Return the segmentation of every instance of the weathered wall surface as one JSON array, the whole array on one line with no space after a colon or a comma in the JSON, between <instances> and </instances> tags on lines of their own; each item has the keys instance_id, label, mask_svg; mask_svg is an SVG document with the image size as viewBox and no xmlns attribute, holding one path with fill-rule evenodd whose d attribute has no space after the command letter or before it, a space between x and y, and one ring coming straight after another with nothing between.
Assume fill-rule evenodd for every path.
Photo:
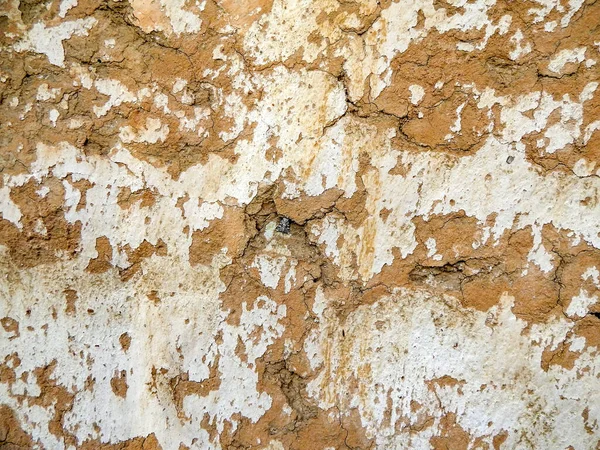
<instances>
[{"instance_id":1,"label":"weathered wall surface","mask_svg":"<svg viewBox=\"0 0 600 450\"><path fill-rule=\"evenodd\" d=\"M600 443L600 3L592 0L201 0L6 0L0 4L0 447L15 449L459 449L595 449Z\"/></svg>"}]
</instances>

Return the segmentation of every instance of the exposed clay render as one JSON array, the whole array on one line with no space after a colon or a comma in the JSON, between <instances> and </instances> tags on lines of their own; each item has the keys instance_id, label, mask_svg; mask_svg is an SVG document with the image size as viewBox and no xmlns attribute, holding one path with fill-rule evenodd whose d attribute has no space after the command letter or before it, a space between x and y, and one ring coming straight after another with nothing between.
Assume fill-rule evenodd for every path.
<instances>
[{"instance_id":1,"label":"exposed clay render","mask_svg":"<svg viewBox=\"0 0 600 450\"><path fill-rule=\"evenodd\" d=\"M593 0L343 0L152 0L7 0L0 3L0 447L8 449L487 449L599 449L600 445L600 2Z\"/></svg>"}]
</instances>

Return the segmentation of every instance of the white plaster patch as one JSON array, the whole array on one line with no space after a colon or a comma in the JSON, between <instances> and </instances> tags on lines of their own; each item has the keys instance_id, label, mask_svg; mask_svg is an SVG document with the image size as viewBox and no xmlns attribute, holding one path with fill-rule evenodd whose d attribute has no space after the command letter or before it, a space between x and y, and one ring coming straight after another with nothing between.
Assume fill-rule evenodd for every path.
<instances>
[{"instance_id":1,"label":"white plaster patch","mask_svg":"<svg viewBox=\"0 0 600 450\"><path fill-rule=\"evenodd\" d=\"M274 289L276 289L281 278L282 272L287 260L286 256L272 257L268 255L258 255L256 258L252 266L258 269L262 283L267 287Z\"/></svg>"},{"instance_id":2,"label":"white plaster patch","mask_svg":"<svg viewBox=\"0 0 600 450\"><path fill-rule=\"evenodd\" d=\"M137 96L126 88L119 80L105 79L99 79L94 81L94 86L98 91L100 93L109 97L108 101L102 106L98 106L94 105L92 108L97 117L105 116L112 107L120 106L124 102L132 103L137 101Z\"/></svg>"},{"instance_id":3,"label":"white plaster patch","mask_svg":"<svg viewBox=\"0 0 600 450\"><path fill-rule=\"evenodd\" d=\"M512 36L510 40L514 43L515 47L509 54L509 58L512 60L517 60L524 56L528 54L532 51L532 46L529 42L523 45L522 44L524 37L522 32L519 28L516 33Z\"/></svg>"},{"instance_id":4,"label":"white plaster patch","mask_svg":"<svg viewBox=\"0 0 600 450\"><path fill-rule=\"evenodd\" d=\"M292 259L289 263L290 266L284 280L284 293L288 294L291 290L293 285L296 281L296 271L297 261Z\"/></svg>"},{"instance_id":5,"label":"white plaster patch","mask_svg":"<svg viewBox=\"0 0 600 450\"><path fill-rule=\"evenodd\" d=\"M84 124L84 120L81 118L71 118L68 125L69 129L77 129L81 128Z\"/></svg>"},{"instance_id":6,"label":"white plaster patch","mask_svg":"<svg viewBox=\"0 0 600 450\"><path fill-rule=\"evenodd\" d=\"M579 294L571 298L569 305L565 312L570 318L577 317L583 317L588 314L589 307L597 303L598 301L598 295L589 295L589 293L583 289L580 289Z\"/></svg>"},{"instance_id":7,"label":"white plaster patch","mask_svg":"<svg viewBox=\"0 0 600 450\"><path fill-rule=\"evenodd\" d=\"M22 215L18 206L14 203L10 197L10 188L6 185L0 188L0 213L3 219L7 220L15 225L20 229L22 229L22 225L20 222Z\"/></svg>"},{"instance_id":8,"label":"white plaster patch","mask_svg":"<svg viewBox=\"0 0 600 450\"><path fill-rule=\"evenodd\" d=\"M41 218L38 218L34 224L33 230L34 232L44 236L48 235L47 234L47 230L44 223Z\"/></svg>"},{"instance_id":9,"label":"white plaster patch","mask_svg":"<svg viewBox=\"0 0 600 450\"><path fill-rule=\"evenodd\" d=\"M201 30L202 20L196 13L191 11L194 9L199 12L203 11L206 3L205 1L199 1L189 2L186 0L158 0L150 2L143 0L132 0L131 3L134 15L137 19L141 28L146 32L157 31L161 31L168 35L174 34L178 36L185 33L197 33Z\"/></svg>"},{"instance_id":10,"label":"white plaster patch","mask_svg":"<svg viewBox=\"0 0 600 450\"><path fill-rule=\"evenodd\" d=\"M161 5L170 21L173 30L175 34L190 33L195 33L199 32L201 28L202 20L195 14L184 8L186 4L186 0L160 0ZM196 2L200 10L204 10L205 1L201 2Z\"/></svg>"},{"instance_id":11,"label":"white plaster patch","mask_svg":"<svg viewBox=\"0 0 600 450\"><path fill-rule=\"evenodd\" d=\"M535 263L543 272L547 273L553 270L554 266L552 262L554 258L552 256L545 248L542 242L542 237L541 228L536 225L532 226L533 241L533 245L527 257L528 261Z\"/></svg>"},{"instance_id":12,"label":"white plaster patch","mask_svg":"<svg viewBox=\"0 0 600 450\"><path fill-rule=\"evenodd\" d=\"M596 287L600 288L600 272L597 267L593 266L594 267L589 267L582 275L582 279L585 281L591 279L596 286Z\"/></svg>"},{"instance_id":13,"label":"white plaster patch","mask_svg":"<svg viewBox=\"0 0 600 450\"><path fill-rule=\"evenodd\" d=\"M486 313L462 308L457 300L450 297L436 298L425 292L398 290L391 296L381 299L372 305L362 305L343 322L339 323L332 311L322 307L318 317L320 325L308 338L305 350L313 367L320 368L320 375L309 383L307 390L323 409L337 407L342 415L357 407L368 437L373 438L377 448L430 448L430 437L437 435L442 417L449 411L455 412L458 424L474 438L479 438L491 447L493 436L507 431L506 448L518 448L525 441L534 448L564 447L585 448L595 445L597 437L585 432L583 421L571 419L587 408L592 420L600 420L600 408L590 392L597 392L600 384L594 364L593 350L584 350L571 372L554 365L545 373L540 364L543 348L562 342L573 325L560 318L551 323L533 327L529 333L522 333L527 325L511 313L511 297L504 297L500 305ZM433 424L414 434L411 427L423 416L432 418ZM447 385L435 381L450 376L456 383ZM345 395L351 385L356 387L357 395ZM412 401L421 405L417 414L411 409Z\"/></svg>"},{"instance_id":14,"label":"white plaster patch","mask_svg":"<svg viewBox=\"0 0 600 450\"><path fill-rule=\"evenodd\" d=\"M422 100L424 98L425 92L422 86L418 85L409 85L409 90L411 94L410 100L413 105L418 105Z\"/></svg>"},{"instance_id":15,"label":"white plaster patch","mask_svg":"<svg viewBox=\"0 0 600 450\"><path fill-rule=\"evenodd\" d=\"M55 109L51 109L48 114L49 120L53 127L56 127L56 123L60 115L59 111Z\"/></svg>"},{"instance_id":16,"label":"white plaster patch","mask_svg":"<svg viewBox=\"0 0 600 450\"><path fill-rule=\"evenodd\" d=\"M87 36L89 30L97 23L96 19L92 17L88 18L62 22L56 26L47 28L45 24L40 22L35 23L29 32L25 35L24 39L13 46L14 50L19 52L28 50L46 55L50 63L64 68L64 49L61 42L69 39L73 36Z\"/></svg>"},{"instance_id":17,"label":"white plaster patch","mask_svg":"<svg viewBox=\"0 0 600 450\"><path fill-rule=\"evenodd\" d=\"M63 0L60 2L59 11L59 17L64 18L69 10L73 8L78 5L78 0Z\"/></svg>"},{"instance_id":18,"label":"white plaster patch","mask_svg":"<svg viewBox=\"0 0 600 450\"><path fill-rule=\"evenodd\" d=\"M553 72L557 74L561 73L565 65L569 63L580 63L585 60L586 47L577 47L579 48L568 49L564 49L559 52L552 58L548 64L548 69Z\"/></svg>"},{"instance_id":19,"label":"white plaster patch","mask_svg":"<svg viewBox=\"0 0 600 450\"><path fill-rule=\"evenodd\" d=\"M42 83L38 88L36 96L36 100L41 101L46 101L55 99L58 94L60 93L61 89L59 88L49 88L49 85L46 83Z\"/></svg>"},{"instance_id":20,"label":"white plaster patch","mask_svg":"<svg viewBox=\"0 0 600 450\"><path fill-rule=\"evenodd\" d=\"M588 161L584 158L580 158L573 166L573 173L580 177L587 177L593 175L596 164L594 161Z\"/></svg>"}]
</instances>

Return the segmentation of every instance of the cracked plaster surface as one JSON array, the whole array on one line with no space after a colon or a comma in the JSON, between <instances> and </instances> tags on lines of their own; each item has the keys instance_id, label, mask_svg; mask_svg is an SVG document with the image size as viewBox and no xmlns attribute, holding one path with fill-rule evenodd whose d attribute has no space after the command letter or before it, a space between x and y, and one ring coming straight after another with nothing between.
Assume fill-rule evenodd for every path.
<instances>
[{"instance_id":1,"label":"cracked plaster surface","mask_svg":"<svg viewBox=\"0 0 600 450\"><path fill-rule=\"evenodd\" d=\"M589 0L552 1L452 0L201 0L6 0L0 8L0 447L19 449L476 449L591 449L600 446L600 60L600 2Z\"/></svg>"}]
</instances>

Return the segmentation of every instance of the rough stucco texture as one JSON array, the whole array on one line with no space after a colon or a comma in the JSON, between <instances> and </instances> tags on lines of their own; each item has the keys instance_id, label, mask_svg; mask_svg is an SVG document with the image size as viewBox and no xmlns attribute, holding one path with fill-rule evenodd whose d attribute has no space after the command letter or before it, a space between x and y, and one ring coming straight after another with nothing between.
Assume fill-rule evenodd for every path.
<instances>
[{"instance_id":1,"label":"rough stucco texture","mask_svg":"<svg viewBox=\"0 0 600 450\"><path fill-rule=\"evenodd\" d=\"M600 439L600 0L3 0L0 11L0 448L166 450L204 449L491 449L598 449Z\"/></svg>"}]
</instances>

